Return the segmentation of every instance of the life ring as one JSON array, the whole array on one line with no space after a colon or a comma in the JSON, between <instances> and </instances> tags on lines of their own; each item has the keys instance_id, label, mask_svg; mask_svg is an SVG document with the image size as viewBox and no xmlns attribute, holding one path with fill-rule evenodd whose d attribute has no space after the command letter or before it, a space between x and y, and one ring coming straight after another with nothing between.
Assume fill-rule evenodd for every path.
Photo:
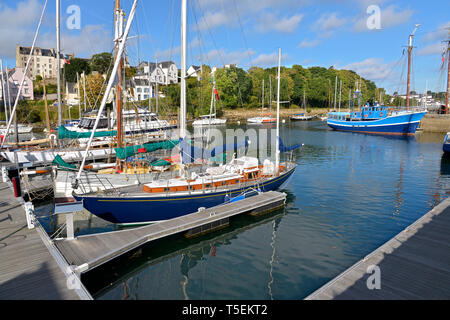
<instances>
[{"instance_id":1,"label":"life ring","mask_svg":"<svg viewBox=\"0 0 450 320\"><path fill-rule=\"evenodd\" d=\"M382 112L380 112L380 117L383 117L384 115L384 113Z\"/></svg>"},{"instance_id":2,"label":"life ring","mask_svg":"<svg viewBox=\"0 0 450 320\"><path fill-rule=\"evenodd\" d=\"M368 114L364 114L366 115L363 117L368 118Z\"/></svg>"}]
</instances>

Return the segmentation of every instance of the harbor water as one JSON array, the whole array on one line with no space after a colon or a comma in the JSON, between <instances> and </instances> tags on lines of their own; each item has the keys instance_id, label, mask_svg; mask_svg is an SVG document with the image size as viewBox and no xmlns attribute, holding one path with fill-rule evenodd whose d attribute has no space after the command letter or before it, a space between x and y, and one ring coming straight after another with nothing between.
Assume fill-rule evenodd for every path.
<instances>
[{"instance_id":1,"label":"harbor water","mask_svg":"<svg viewBox=\"0 0 450 320\"><path fill-rule=\"evenodd\" d=\"M262 217L243 216L232 219L228 228L198 238L188 239L178 235L156 241L132 253L91 271L82 277L82 281L94 297L101 300L140 299L194 300L275 299L301 299L307 296L393 237L448 196L450 191L450 162L442 157L442 142L444 135L419 133L415 137L405 138L338 132L329 129L324 121L286 123L281 126L281 135L286 145L305 143L304 147L296 152L298 167L293 177L282 191L288 195L286 208ZM75 223L77 235L116 230L117 227L85 213ZM54 217L47 217L48 206L37 210L42 216L41 221L51 235L57 231L61 223Z\"/></svg>"}]
</instances>

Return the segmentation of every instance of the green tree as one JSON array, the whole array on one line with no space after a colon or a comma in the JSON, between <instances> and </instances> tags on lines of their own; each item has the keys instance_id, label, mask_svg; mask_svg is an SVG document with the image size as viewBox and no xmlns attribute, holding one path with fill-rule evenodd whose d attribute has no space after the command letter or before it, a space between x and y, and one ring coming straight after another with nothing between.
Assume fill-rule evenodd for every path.
<instances>
[{"instance_id":1,"label":"green tree","mask_svg":"<svg viewBox=\"0 0 450 320\"><path fill-rule=\"evenodd\" d=\"M90 61L90 67L91 71L96 71L100 73L101 74L106 74L112 65L112 63L113 57L111 53L106 52L98 54L94 55L93 55Z\"/></svg>"},{"instance_id":2,"label":"green tree","mask_svg":"<svg viewBox=\"0 0 450 320\"><path fill-rule=\"evenodd\" d=\"M67 82L76 83L77 81L77 72L80 76L84 71L87 76L90 72L90 68L89 63L87 60L76 58L70 60L70 64L65 64L63 68L64 77Z\"/></svg>"}]
</instances>

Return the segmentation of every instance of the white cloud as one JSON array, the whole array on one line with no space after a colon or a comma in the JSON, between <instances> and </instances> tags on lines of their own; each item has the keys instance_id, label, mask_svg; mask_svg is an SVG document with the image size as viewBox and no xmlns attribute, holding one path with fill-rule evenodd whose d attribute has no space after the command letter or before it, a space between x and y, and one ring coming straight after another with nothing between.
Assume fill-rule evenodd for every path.
<instances>
[{"instance_id":1,"label":"white cloud","mask_svg":"<svg viewBox=\"0 0 450 320\"><path fill-rule=\"evenodd\" d=\"M277 66L278 64L278 53L274 53L270 54L261 54L255 58L251 61L251 66L268 67L273 66ZM286 61L288 59L288 55L286 54L282 54L282 61Z\"/></svg>"},{"instance_id":2,"label":"white cloud","mask_svg":"<svg viewBox=\"0 0 450 320\"><path fill-rule=\"evenodd\" d=\"M219 66L227 64L233 64L242 65L251 60L251 57L256 53L250 49L243 51L236 51L228 52L223 49L213 49L205 54L203 57L206 61L205 62L210 65L215 65Z\"/></svg>"},{"instance_id":3,"label":"white cloud","mask_svg":"<svg viewBox=\"0 0 450 320\"><path fill-rule=\"evenodd\" d=\"M198 0L196 3L201 16L198 20L197 30L213 29L222 26L237 26L240 24L244 25L249 23L254 24L254 28L261 32L276 31L289 33L294 31L298 24L302 19L304 15L294 12L306 4L311 3L311 0L234 0L227 1L220 0ZM280 8L287 9L294 14L290 17L278 18L273 13L274 10L280 10ZM269 21L264 21L264 18L269 19Z\"/></svg>"},{"instance_id":4,"label":"white cloud","mask_svg":"<svg viewBox=\"0 0 450 320\"><path fill-rule=\"evenodd\" d=\"M442 24L437 28L437 29L427 33L421 38L421 41L425 42L442 41L448 38L448 28L450 28L450 21L447 22Z\"/></svg>"},{"instance_id":5,"label":"white cloud","mask_svg":"<svg viewBox=\"0 0 450 320\"><path fill-rule=\"evenodd\" d=\"M444 52L445 48L445 46L443 43L439 42L437 43L431 44L419 49L417 52L417 55L425 56L428 55L440 55Z\"/></svg>"},{"instance_id":6,"label":"white cloud","mask_svg":"<svg viewBox=\"0 0 450 320\"><path fill-rule=\"evenodd\" d=\"M318 39L309 41L305 39L298 45L298 48L311 48L316 46L320 44L320 41Z\"/></svg>"},{"instance_id":7,"label":"white cloud","mask_svg":"<svg viewBox=\"0 0 450 320\"><path fill-rule=\"evenodd\" d=\"M258 20L258 21L255 27L257 31L264 33L270 31L276 31L286 33L291 33L295 31L303 18L303 14L296 14L290 17L285 17L283 18L279 17L273 13L262 13Z\"/></svg>"},{"instance_id":8,"label":"white cloud","mask_svg":"<svg viewBox=\"0 0 450 320\"><path fill-rule=\"evenodd\" d=\"M341 68L347 70L351 70L355 72L365 78L374 81L380 80L384 80L390 75L392 71L393 63L384 63L382 59L376 58L370 58L363 61L351 63Z\"/></svg>"},{"instance_id":9,"label":"white cloud","mask_svg":"<svg viewBox=\"0 0 450 320\"><path fill-rule=\"evenodd\" d=\"M319 32L321 37L330 37L336 30L337 29L345 24L346 24L347 20L344 18L339 18L336 12L329 14L324 14L315 22L313 26L313 30Z\"/></svg>"},{"instance_id":10,"label":"white cloud","mask_svg":"<svg viewBox=\"0 0 450 320\"><path fill-rule=\"evenodd\" d=\"M0 3L0 56L4 57L15 61L16 43L25 46L31 46L43 7L37 0L24 0L19 2L15 8L10 8L5 5ZM112 35L110 29L100 25L86 25L82 30L76 31L62 29L61 38L61 48L64 53L68 54L75 53L75 56L83 56L88 58L93 54L105 51L109 51L113 48L112 39ZM56 48L56 36L55 31L44 32L42 26L36 45L45 48ZM45 18L52 14L47 6Z\"/></svg>"},{"instance_id":11,"label":"white cloud","mask_svg":"<svg viewBox=\"0 0 450 320\"><path fill-rule=\"evenodd\" d=\"M406 9L400 12L395 5L390 5L385 9L381 9L380 14L380 18L381 30L389 29L389 28L406 23L410 20L413 14L413 11L409 9ZM361 15L354 19L355 22L353 27L353 31L358 32L366 32L375 30L377 29L369 29L367 26L367 20L369 16L364 10L364 14Z\"/></svg>"},{"instance_id":12,"label":"white cloud","mask_svg":"<svg viewBox=\"0 0 450 320\"><path fill-rule=\"evenodd\" d=\"M224 12L218 11L220 12L207 12L200 20L197 27L198 30L205 30L209 29L211 30L217 27L228 24L230 22L234 22L235 20L230 17L230 15Z\"/></svg>"},{"instance_id":13,"label":"white cloud","mask_svg":"<svg viewBox=\"0 0 450 320\"><path fill-rule=\"evenodd\" d=\"M15 57L16 43L25 43L31 47L32 42L42 10L42 5L36 0L26 0L18 3L16 8L12 8L8 7L4 4L0 3L0 56L10 59L14 59Z\"/></svg>"}]
</instances>

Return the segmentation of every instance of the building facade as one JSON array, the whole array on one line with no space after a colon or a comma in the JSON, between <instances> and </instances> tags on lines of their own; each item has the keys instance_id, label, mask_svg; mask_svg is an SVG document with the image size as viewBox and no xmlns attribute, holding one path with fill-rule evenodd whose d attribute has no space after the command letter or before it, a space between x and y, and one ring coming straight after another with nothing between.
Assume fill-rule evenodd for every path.
<instances>
[{"instance_id":1,"label":"building facade","mask_svg":"<svg viewBox=\"0 0 450 320\"><path fill-rule=\"evenodd\" d=\"M24 76L24 68L16 68L3 72L3 79L0 74L0 81L4 80L3 85L0 85L0 100L8 104L14 105L14 103L18 93L22 79ZM22 100L34 100L34 94L33 81L29 77L25 77L25 81L19 99ZM4 89L5 92L3 92L3 87ZM9 85L9 90L7 89Z\"/></svg>"},{"instance_id":2,"label":"building facade","mask_svg":"<svg viewBox=\"0 0 450 320\"><path fill-rule=\"evenodd\" d=\"M140 101L148 100L149 98L155 98L156 96L157 85L163 86L169 84L178 83L178 69L174 63L170 61L166 62L156 63L143 62L137 67L137 71L134 77L129 83L128 98L129 100ZM161 93L158 96L163 97Z\"/></svg>"},{"instance_id":3,"label":"building facade","mask_svg":"<svg viewBox=\"0 0 450 320\"><path fill-rule=\"evenodd\" d=\"M37 75L39 75L45 78L57 78L57 55L55 49L43 49L38 47L34 49L28 74L27 75L33 80L35 80ZM25 69L31 51L31 47L21 47L20 45L16 45L16 67ZM63 68L64 64L74 56L64 55L61 54L60 57L61 68Z\"/></svg>"},{"instance_id":4,"label":"building facade","mask_svg":"<svg viewBox=\"0 0 450 320\"><path fill-rule=\"evenodd\" d=\"M137 79L148 79L150 72L150 79L151 83L155 84L166 85L176 83L178 83L178 69L175 63L171 61L156 63L151 63L143 62L138 66L138 70L134 78Z\"/></svg>"}]
</instances>

